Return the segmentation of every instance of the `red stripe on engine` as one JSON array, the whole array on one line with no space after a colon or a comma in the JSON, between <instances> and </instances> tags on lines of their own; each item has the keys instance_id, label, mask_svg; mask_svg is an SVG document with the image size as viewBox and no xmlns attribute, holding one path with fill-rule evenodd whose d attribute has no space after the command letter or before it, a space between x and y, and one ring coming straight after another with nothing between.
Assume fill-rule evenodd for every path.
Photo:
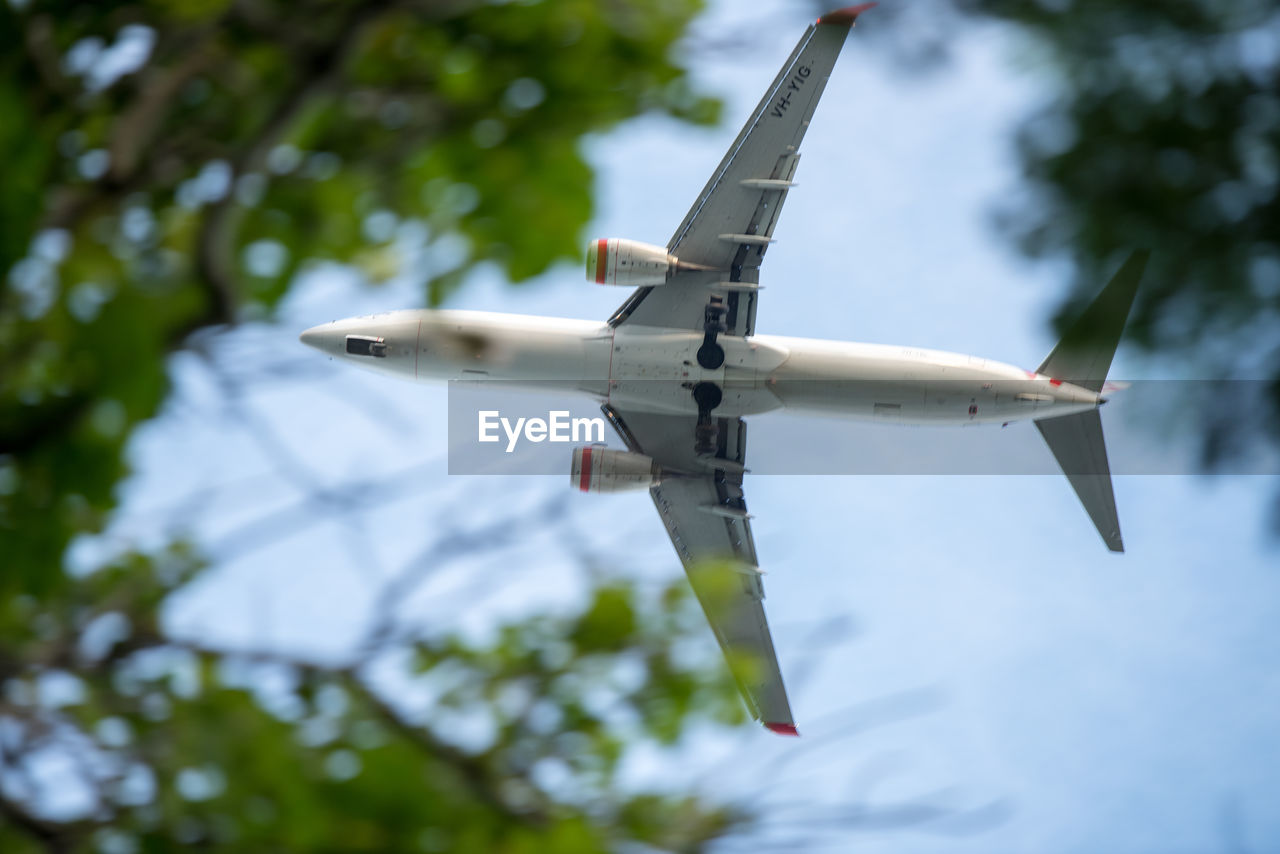
<instances>
[{"instance_id":1,"label":"red stripe on engine","mask_svg":"<svg viewBox=\"0 0 1280 854\"><path fill-rule=\"evenodd\" d=\"M586 447L582 449L579 489L584 492L588 492L590 483L592 447Z\"/></svg>"},{"instance_id":2,"label":"red stripe on engine","mask_svg":"<svg viewBox=\"0 0 1280 854\"><path fill-rule=\"evenodd\" d=\"M595 282L602 285L605 281L606 275L606 268L608 257L608 239L599 239L597 246L597 265Z\"/></svg>"}]
</instances>

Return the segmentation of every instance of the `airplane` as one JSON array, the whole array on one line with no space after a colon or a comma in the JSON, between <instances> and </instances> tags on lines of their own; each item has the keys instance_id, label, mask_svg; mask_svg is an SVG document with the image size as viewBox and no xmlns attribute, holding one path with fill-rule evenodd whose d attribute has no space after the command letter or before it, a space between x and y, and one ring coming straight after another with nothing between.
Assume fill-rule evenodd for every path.
<instances>
[{"instance_id":1,"label":"airplane","mask_svg":"<svg viewBox=\"0 0 1280 854\"><path fill-rule=\"evenodd\" d=\"M476 381L592 396L627 449L591 445L572 449L571 486L593 494L647 488L753 718L778 735L798 735L763 607L764 591L743 488L746 460L746 418L780 409L900 423L971 424L1033 419L1109 550L1124 551L1099 415L1108 371L1146 263L1147 252L1135 251L1035 372L988 360L930 350L755 334L761 264L798 167L798 149L839 53L860 14L877 4L866 3L831 11L809 26L665 248L617 238L592 241L587 250L587 279L595 284L636 288L606 322L453 310L404 310L323 324L302 332L300 341L333 357L403 379Z\"/></svg>"}]
</instances>

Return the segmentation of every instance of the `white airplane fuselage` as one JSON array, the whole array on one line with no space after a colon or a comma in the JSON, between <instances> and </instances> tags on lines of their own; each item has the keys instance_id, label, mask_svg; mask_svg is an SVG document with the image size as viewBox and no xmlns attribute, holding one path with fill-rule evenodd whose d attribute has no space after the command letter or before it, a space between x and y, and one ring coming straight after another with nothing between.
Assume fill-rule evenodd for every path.
<instances>
[{"instance_id":1,"label":"white airplane fuselage","mask_svg":"<svg viewBox=\"0 0 1280 854\"><path fill-rule=\"evenodd\" d=\"M800 145L850 28L871 2L829 12L809 26L665 246L616 237L592 240L585 254L587 282L626 289L629 295L606 322L452 310L406 310L336 321L306 330L301 341L333 357L398 378L551 392L560 407L567 393L602 402L604 418L572 419L572 435L556 440L554 416L570 413L548 407L548 419L500 418L510 444L485 447L510 454L522 423L529 441L594 441L577 435L579 422L609 422L627 449L581 444L566 461L572 487L597 494L646 488L752 715L775 734L798 735L765 613L763 583L744 490L747 425L739 419L779 410L901 424L972 424L1033 420L1110 552L1124 551L1098 408L1105 379L1146 262L1146 253L1134 252L1035 372L977 357L926 349L755 334L762 260L796 172ZM487 402L477 411L476 442L498 442L488 418L500 413ZM857 264L854 257L835 259L846 267Z\"/></svg>"},{"instance_id":2,"label":"white airplane fuselage","mask_svg":"<svg viewBox=\"0 0 1280 854\"><path fill-rule=\"evenodd\" d=\"M1098 393L1053 378L983 358L919 348L762 335L719 338L726 360L713 371L700 366L695 356L704 336L689 330L628 325L615 328L603 322L470 311L406 310L338 321L308 329L302 341L335 357L373 370L416 381L464 381L583 394L630 409L666 413L698 413L690 388L701 382L712 382L724 392L717 416L754 415L778 409L898 423L929 424L997 423L1071 414L1092 409L1102 401ZM349 337L372 344L369 354L349 353Z\"/></svg>"}]
</instances>

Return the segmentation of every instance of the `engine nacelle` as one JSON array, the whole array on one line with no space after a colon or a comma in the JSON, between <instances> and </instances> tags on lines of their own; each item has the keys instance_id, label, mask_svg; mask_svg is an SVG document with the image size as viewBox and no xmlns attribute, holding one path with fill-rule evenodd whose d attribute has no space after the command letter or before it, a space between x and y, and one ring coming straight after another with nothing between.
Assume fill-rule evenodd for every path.
<instances>
[{"instance_id":1,"label":"engine nacelle","mask_svg":"<svg viewBox=\"0 0 1280 854\"><path fill-rule=\"evenodd\" d=\"M591 241L587 251L587 280L600 284L632 287L662 285L678 270L704 270L711 269L700 265L683 263L664 248L625 239L610 238Z\"/></svg>"},{"instance_id":2,"label":"engine nacelle","mask_svg":"<svg viewBox=\"0 0 1280 854\"><path fill-rule=\"evenodd\" d=\"M585 492L620 492L648 488L660 481L660 469L650 457L637 453L609 449L599 445L573 449L571 468L571 486Z\"/></svg>"}]
</instances>

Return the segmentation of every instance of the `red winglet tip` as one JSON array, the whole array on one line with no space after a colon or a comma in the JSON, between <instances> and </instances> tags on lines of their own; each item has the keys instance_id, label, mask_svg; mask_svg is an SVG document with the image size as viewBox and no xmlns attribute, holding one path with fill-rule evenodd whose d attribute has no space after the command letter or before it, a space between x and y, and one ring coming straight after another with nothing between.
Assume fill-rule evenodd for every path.
<instances>
[{"instance_id":1,"label":"red winglet tip","mask_svg":"<svg viewBox=\"0 0 1280 854\"><path fill-rule=\"evenodd\" d=\"M867 2L834 10L822 16L817 20L817 24L835 24L852 25L859 14L877 5L877 2Z\"/></svg>"},{"instance_id":2,"label":"red winglet tip","mask_svg":"<svg viewBox=\"0 0 1280 854\"><path fill-rule=\"evenodd\" d=\"M764 726L771 731L777 734L781 735L797 737L799 736L796 726L792 724L776 722L765 722Z\"/></svg>"}]
</instances>

